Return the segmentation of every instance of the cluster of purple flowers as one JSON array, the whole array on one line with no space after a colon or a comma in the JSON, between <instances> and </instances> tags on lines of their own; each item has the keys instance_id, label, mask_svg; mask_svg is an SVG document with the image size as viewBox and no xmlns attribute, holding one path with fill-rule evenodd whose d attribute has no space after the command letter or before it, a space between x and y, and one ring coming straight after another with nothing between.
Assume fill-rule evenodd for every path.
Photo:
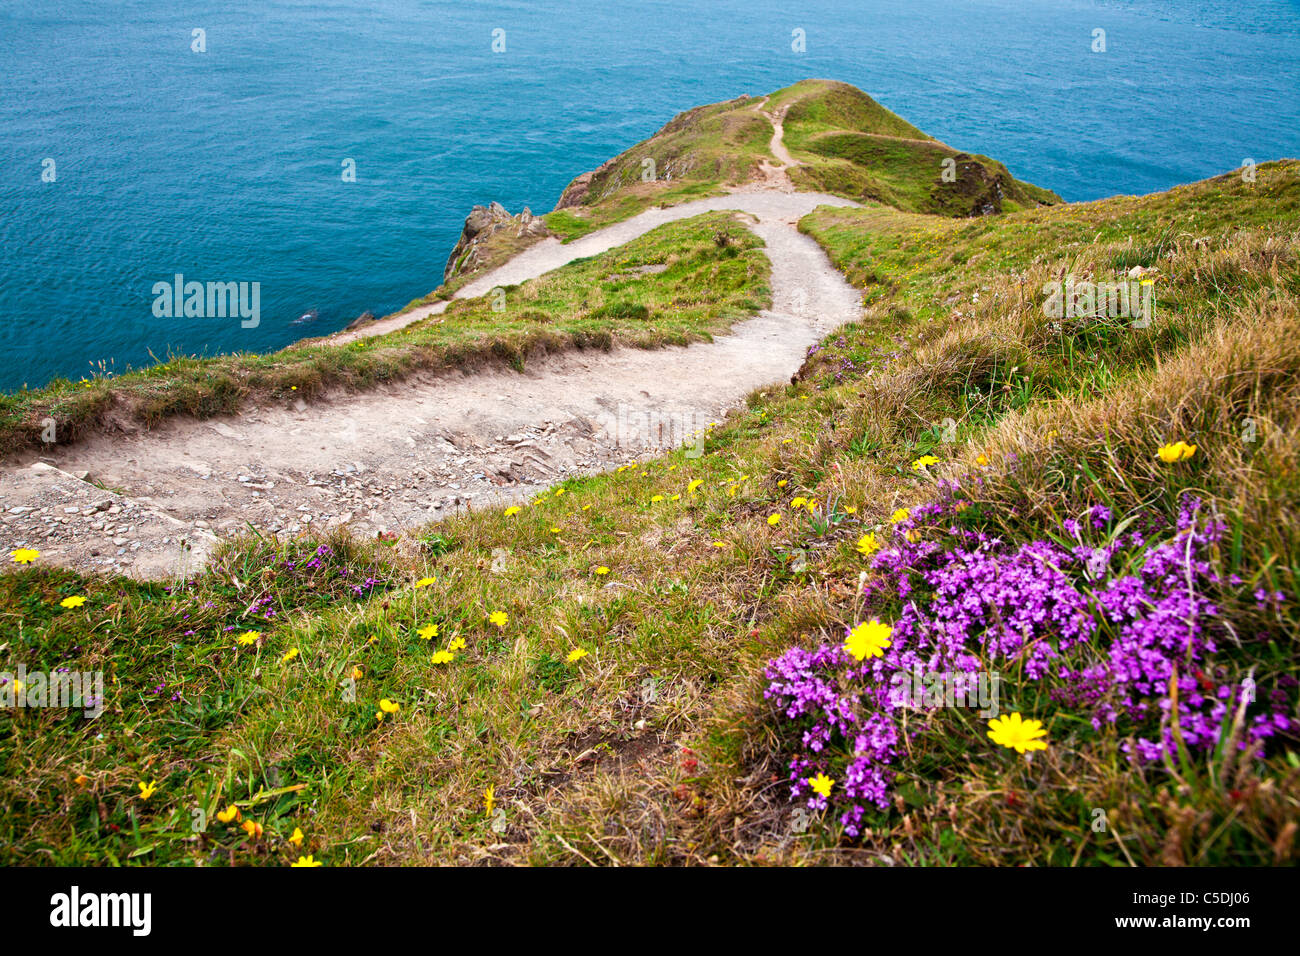
<instances>
[{"instance_id":1,"label":"cluster of purple flowers","mask_svg":"<svg viewBox=\"0 0 1300 956\"><path fill-rule=\"evenodd\" d=\"M836 803L847 834L858 836L868 805L885 810L903 748L902 710L918 705L890 692L900 674L976 675L1002 670L1026 682L1046 681L1051 701L1088 715L1095 730L1111 725L1126 737L1123 749L1133 761L1153 761L1176 756L1179 738L1192 751L1216 747L1245 697L1248 719L1237 744L1243 749L1289 727L1284 692L1256 700L1253 678L1234 684L1216 666L1215 654L1226 640L1240 641L1220 622L1217 598L1243 583L1235 576L1222 579L1209 559L1225 528L1221 521L1204 513L1200 500L1184 498L1173 521L1148 511L1113 526L1111 510L1098 506L1062 523L1056 537L1014 545L965 521L956 483L946 482L935 499L913 509L872 561L875 574L864 588L868 605L892 624L891 643L881 656L857 662L836 642L810 650L795 648L768 663L766 696L802 734L790 770L792 796L819 810ZM837 779L831 800L809 793L808 777L822 771ZM1286 599L1282 593L1256 592L1256 602L1276 606ZM912 734L924 721L911 721Z\"/></svg>"},{"instance_id":2,"label":"cluster of purple flowers","mask_svg":"<svg viewBox=\"0 0 1300 956\"><path fill-rule=\"evenodd\" d=\"M269 620L275 617L277 613L274 607L274 597L267 595L255 601L246 608L244 615L260 615L264 618Z\"/></svg>"},{"instance_id":3,"label":"cluster of purple flowers","mask_svg":"<svg viewBox=\"0 0 1300 956\"><path fill-rule=\"evenodd\" d=\"M362 584L352 586L352 590L357 598L362 598L376 586L381 583L381 580L373 577L367 577Z\"/></svg>"}]
</instances>

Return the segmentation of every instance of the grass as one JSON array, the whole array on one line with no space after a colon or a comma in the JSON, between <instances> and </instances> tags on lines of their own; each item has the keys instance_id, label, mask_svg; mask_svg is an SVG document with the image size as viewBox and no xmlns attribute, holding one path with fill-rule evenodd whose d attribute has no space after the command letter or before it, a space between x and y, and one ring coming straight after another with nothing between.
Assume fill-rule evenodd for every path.
<instances>
[{"instance_id":1,"label":"grass","mask_svg":"<svg viewBox=\"0 0 1300 956\"><path fill-rule=\"evenodd\" d=\"M547 226L567 242L594 230L624 220L654 207L665 207L725 193L727 186L741 185L754 177L760 160L772 158L767 146L772 135L771 123L755 109L761 101L744 96L735 100L696 108L678 115L650 138L632 147L591 173L585 192L576 191L577 181L566 188L556 210L544 216Z\"/></svg>"},{"instance_id":2,"label":"grass","mask_svg":"<svg viewBox=\"0 0 1300 956\"><path fill-rule=\"evenodd\" d=\"M850 85L822 80L805 80L760 99L745 97L692 110L679 115L654 136L619 155L592 174L585 194L578 195L572 183L565 194L575 201L544 216L548 227L566 242L657 206L668 206L724 193L727 187L740 185L754 178L760 161L776 162L769 149L773 128L762 112L785 110L783 142L800 164L788 173L796 187L912 211L958 217L978 215L987 203L1000 212L1062 201L1054 193L1015 179L1001 163L984 156L962 153L936 141ZM952 182L945 182L943 160L954 159ZM646 160L653 163L651 180L642 178Z\"/></svg>"},{"instance_id":3,"label":"grass","mask_svg":"<svg viewBox=\"0 0 1300 956\"><path fill-rule=\"evenodd\" d=\"M47 419L54 419L57 440L68 443L93 431L121 425L150 426L172 415L191 415L202 418L231 413L251 403L307 401L334 389L362 389L417 373L504 362L520 370L532 356L574 348L609 348L616 344L651 348L706 339L769 303L768 264L759 240L723 212L666 224L617 249L572 263L541 278L505 289L504 311L494 311L496 296L452 301L445 311L394 332L339 346L310 341L278 352L202 358L178 357L147 369L75 382L57 379L45 387L0 396L0 439L10 451L39 446ZM628 271L644 265L667 265L666 271L641 275Z\"/></svg>"},{"instance_id":4,"label":"grass","mask_svg":"<svg viewBox=\"0 0 1300 956\"><path fill-rule=\"evenodd\" d=\"M807 165L791 171L797 186L918 211L967 217L986 197L989 176L997 177L1006 198L1000 209L1058 200L1056 196L1012 179L1003 167L983 156L961 161L958 181L943 184L935 158L953 153L851 86L810 79L761 99L745 97L680 113L655 135L595 170L580 201L543 216L549 229L566 242L647 210L716 195L752 179L761 161L770 161L771 122L759 112L786 108L786 142ZM58 443L73 442L95 431L151 426L173 415L208 417L236 412L250 403L309 399L335 389L361 390L402 379L417 371L447 369L501 360L519 366L531 351L609 345L615 338L643 345L687 340L694 333L667 317L656 332L605 321L574 321L572 310L559 306L558 323L513 321L486 312L481 300L478 305L453 305L443 317L426 320L393 334L371 337L340 348L309 339L278 352L207 357L171 356L151 367L118 374L103 372L77 382L57 378L41 388L0 395L0 439L12 452L42 446L52 420ZM449 299L473 277L502 263L531 243L503 231L481 250L482 268L458 275L396 314ZM627 247L650 262L680 245L679 234L668 227ZM646 278L637 296L653 299L660 283ZM732 314L732 303L713 301L707 306L722 317ZM563 276L592 278L576 263ZM712 220L701 219L699 239L704 244ZM642 178L651 160L653 178Z\"/></svg>"},{"instance_id":5,"label":"grass","mask_svg":"<svg viewBox=\"0 0 1300 956\"><path fill-rule=\"evenodd\" d=\"M900 210L961 218L980 215L986 205L997 212L1062 202L1058 195L1014 178L1004 165L988 157L961 152L937 141L878 104L861 91L846 84L809 79L772 95L771 108L786 108L783 142L800 165L790 171L791 180L800 188L831 193L862 202L884 204ZM950 177L945 179L945 162L951 160Z\"/></svg>"},{"instance_id":6,"label":"grass","mask_svg":"<svg viewBox=\"0 0 1300 956\"><path fill-rule=\"evenodd\" d=\"M1061 687L1007 668L1004 703L1045 722L1051 744L1030 762L994 746L969 710L920 711L889 804L851 838L834 815L795 804L784 781L800 732L764 698L766 662L791 648L841 642L847 625L900 612L897 603L868 604L861 587L880 578L854 546L866 532L888 538L891 513L941 497L938 479L959 481L968 504L957 524L1015 545L1056 535L1061 520L1103 503L1119 515L1169 511L1190 491L1225 521L1229 533L1208 560L1242 581L1218 595L1216 625L1237 636L1213 655L1213 679L1236 685L1249 674L1295 714L1300 511L1300 236L1295 229L1300 163L1262 165L1252 186L1231 175L1149 197L1036 209L965 221L886 208L816 211L800 225L864 293L865 317L824 339L793 383L762 390L708 434L700 458L682 450L555 486L513 514L498 509L460 514L411 539L237 539L202 573L168 588L35 566L0 575L0 665L105 671L108 709L97 721L60 709L0 711L0 862L15 863L283 864L309 852L328 865L399 863L715 864L846 863L1091 865L1295 863L1300 772L1294 732L1273 737L1257 755L1223 747L1141 766L1123 758L1126 735L1052 693ZM707 332L721 303L742 311L764 300L762 260L742 229L710 216L574 266L564 279L510 291L511 324L536 311L577 336L609 323L623 336L645 331L645 307L660 337ZM1068 275L1106 282L1138 265L1156 277L1156 314L1145 328L1102 312L1060 319L1045 314L1043 285ZM1154 460L1155 448L1174 439L1196 443L1196 457L1173 466ZM620 268L673 261L666 273L610 281ZM232 803L261 836L215 818ZM933 523L918 534L951 548L949 523ZM1261 587L1290 597L1263 607L1248 596ZM910 467L923 454L940 459L930 471ZM143 800L137 784L157 780L158 790Z\"/></svg>"}]
</instances>

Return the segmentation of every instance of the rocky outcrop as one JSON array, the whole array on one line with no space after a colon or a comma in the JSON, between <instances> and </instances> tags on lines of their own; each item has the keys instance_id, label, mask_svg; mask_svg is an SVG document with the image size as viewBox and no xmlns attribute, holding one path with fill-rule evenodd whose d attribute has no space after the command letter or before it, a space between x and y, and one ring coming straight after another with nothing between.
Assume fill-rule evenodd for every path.
<instances>
[{"instance_id":1,"label":"rocky outcrop","mask_svg":"<svg viewBox=\"0 0 1300 956\"><path fill-rule=\"evenodd\" d=\"M345 330L354 330L366 326L375 321L377 321L377 317L371 311L366 311L346 327Z\"/></svg>"},{"instance_id":2,"label":"rocky outcrop","mask_svg":"<svg viewBox=\"0 0 1300 956\"><path fill-rule=\"evenodd\" d=\"M613 167L615 160L609 160L596 169L581 174L572 181L564 190L556 205L556 210L583 205L593 181L597 176Z\"/></svg>"},{"instance_id":3,"label":"rocky outcrop","mask_svg":"<svg viewBox=\"0 0 1300 956\"><path fill-rule=\"evenodd\" d=\"M1001 212L1004 195L1002 177L969 154L961 153L953 157L956 165L956 181L951 183L939 183L931 194L949 214L972 216L990 215Z\"/></svg>"},{"instance_id":4,"label":"rocky outcrop","mask_svg":"<svg viewBox=\"0 0 1300 956\"><path fill-rule=\"evenodd\" d=\"M501 204L494 201L488 206L475 205L467 217L460 237L447 262L444 274L444 282L460 275L475 271L487 264L490 254L495 248L502 247L512 250L549 235L545 222L539 217L535 217L527 207L517 216L511 216Z\"/></svg>"}]
</instances>

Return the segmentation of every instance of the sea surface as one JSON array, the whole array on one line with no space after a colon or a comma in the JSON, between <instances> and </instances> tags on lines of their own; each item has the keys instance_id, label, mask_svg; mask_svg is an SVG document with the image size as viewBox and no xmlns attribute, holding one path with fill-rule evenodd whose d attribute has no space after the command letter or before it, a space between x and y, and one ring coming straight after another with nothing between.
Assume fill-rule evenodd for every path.
<instances>
[{"instance_id":1,"label":"sea surface","mask_svg":"<svg viewBox=\"0 0 1300 956\"><path fill-rule=\"evenodd\" d=\"M949 145L998 158L1016 174L1074 201L1161 190L1258 161L1300 156L1300 2L1293 0L814 0L797 4L767 0L534 0L263 0L216 4L166 0L0 0L0 391L144 365L171 355L263 351L340 328L365 311L388 313L435 288L469 208L489 201L545 213L571 179L651 134L680 110L746 93L763 94L810 76L845 80ZM155 283L194 281L259 283L259 321L155 315ZM1093 52L1095 30L1105 30L1105 52ZM792 49L795 30L803 31L805 51ZM347 160L355 165L355 182L343 181Z\"/></svg>"}]
</instances>

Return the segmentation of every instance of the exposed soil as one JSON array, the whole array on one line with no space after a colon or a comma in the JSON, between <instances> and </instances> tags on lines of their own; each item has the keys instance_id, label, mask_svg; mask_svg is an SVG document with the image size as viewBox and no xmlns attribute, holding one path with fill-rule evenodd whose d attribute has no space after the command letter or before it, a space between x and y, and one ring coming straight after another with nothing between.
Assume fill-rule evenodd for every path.
<instances>
[{"instance_id":1,"label":"exposed soil","mask_svg":"<svg viewBox=\"0 0 1300 956\"><path fill-rule=\"evenodd\" d=\"M0 541L6 549L36 546L50 563L154 578L186 573L205 558L218 537L251 527L285 536L347 523L360 534L407 530L464 507L529 495L569 475L600 471L661 447L681 445L760 386L787 380L798 370L810 345L860 314L860 296L834 269L814 241L796 231L796 221L819 205L852 205L836 196L789 191L765 173L763 181L721 196L648 212L566 244L547 238L457 292L463 298L542 275L574 259L614 248L663 223L716 210L732 210L766 242L774 305L711 343L651 350L616 348L607 352L569 352L535 361L522 373L502 368L471 373L427 374L363 393L342 393L285 407L264 405L221 420L174 419L147 433L98 436L0 471ZM441 303L330 338L341 343L404 326L446 307ZM772 147L777 156L781 131L778 117Z\"/></svg>"}]
</instances>

